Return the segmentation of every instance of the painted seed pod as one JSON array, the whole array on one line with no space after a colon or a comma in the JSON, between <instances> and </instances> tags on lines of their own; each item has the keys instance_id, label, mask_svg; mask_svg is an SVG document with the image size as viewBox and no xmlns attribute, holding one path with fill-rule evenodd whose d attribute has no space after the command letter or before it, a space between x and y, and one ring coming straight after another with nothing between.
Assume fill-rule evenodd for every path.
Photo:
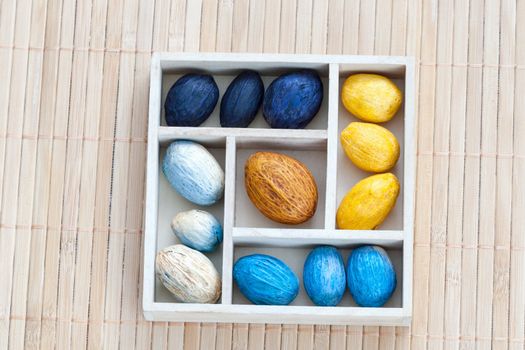
<instances>
[{"instance_id":1,"label":"painted seed pod","mask_svg":"<svg viewBox=\"0 0 525 350\"><path fill-rule=\"evenodd\" d=\"M224 172L218 162L206 148L196 142L183 140L178 140L171 143L168 147L162 163L162 170L168 181L175 190L182 196L188 200L196 204L206 206L212 205L222 198L224 187Z\"/></svg>"},{"instance_id":2,"label":"painted seed pod","mask_svg":"<svg viewBox=\"0 0 525 350\"><path fill-rule=\"evenodd\" d=\"M283 154L271 152L256 152L249 157L245 165L245 184L247 195L260 212L270 219L283 224L299 224L308 220L315 214L318 198L317 186L314 178L309 170L304 164L293 158Z\"/></svg>"},{"instance_id":3,"label":"painted seed pod","mask_svg":"<svg viewBox=\"0 0 525 350\"><path fill-rule=\"evenodd\" d=\"M402 93L391 80L383 76L375 74L355 74L348 77L345 81L342 88L341 95L342 102L345 108L356 117L366 122L381 123L386 122L392 119L400 108L403 99Z\"/></svg>"},{"instance_id":4,"label":"painted seed pod","mask_svg":"<svg viewBox=\"0 0 525 350\"><path fill-rule=\"evenodd\" d=\"M260 254L255 254L240 258L235 264L233 270L233 277L241 292L245 297L253 303L259 305L287 305L293 301L297 295L299 290L299 284L297 276L294 273L285 263L278 259L268 255Z\"/></svg>"},{"instance_id":5,"label":"painted seed pod","mask_svg":"<svg viewBox=\"0 0 525 350\"><path fill-rule=\"evenodd\" d=\"M221 100L220 113L220 122L222 127L246 127L255 119L257 112L261 106L264 94L264 85L259 74L255 71L247 70L240 74L231 82Z\"/></svg>"},{"instance_id":6,"label":"painted seed pod","mask_svg":"<svg viewBox=\"0 0 525 350\"><path fill-rule=\"evenodd\" d=\"M400 188L398 179L391 173L371 175L357 183L345 196L341 202L337 211L336 218L338 229L361 230L371 230L377 228L386 218L394 206L398 197Z\"/></svg>"},{"instance_id":7,"label":"painted seed pod","mask_svg":"<svg viewBox=\"0 0 525 350\"><path fill-rule=\"evenodd\" d=\"M219 90L212 76L205 74L186 74L177 80L170 89L168 93L164 104L166 121L169 126L198 126L204 122L212 113L218 100L219 94Z\"/></svg>"},{"instance_id":8,"label":"painted seed pod","mask_svg":"<svg viewBox=\"0 0 525 350\"><path fill-rule=\"evenodd\" d=\"M394 167L399 157L400 151L399 143L394 135L387 129L381 126L370 123L352 122L341 133L340 139L343 149L350 160L359 168L365 171L381 173L388 171Z\"/></svg>"},{"instance_id":9,"label":"painted seed pod","mask_svg":"<svg viewBox=\"0 0 525 350\"><path fill-rule=\"evenodd\" d=\"M387 253L383 248L376 246L364 246L353 250L348 260L347 269L347 281L350 292L357 305L365 307L379 307L384 305L391 297L396 287L397 281L396 274L392 263Z\"/></svg>"},{"instance_id":10,"label":"painted seed pod","mask_svg":"<svg viewBox=\"0 0 525 350\"><path fill-rule=\"evenodd\" d=\"M178 213L173 219L171 223L171 227L174 233L183 244L189 247L197 250L201 252L213 252L222 241L223 235L223 230L221 225L217 219L211 214L205 211L194 209Z\"/></svg>"},{"instance_id":11,"label":"painted seed pod","mask_svg":"<svg viewBox=\"0 0 525 350\"><path fill-rule=\"evenodd\" d=\"M272 128L295 129L303 129L313 119L320 109L323 97L323 84L317 72L313 70L303 70L281 75L270 84L265 93L263 105L263 114L265 119Z\"/></svg>"},{"instance_id":12,"label":"painted seed pod","mask_svg":"<svg viewBox=\"0 0 525 350\"><path fill-rule=\"evenodd\" d=\"M156 272L157 276L162 283L174 296L179 302L188 303L213 303L217 302L221 294L221 279L219 274L210 260L203 254L195 250L180 244L177 244L163 249L157 253L156 262Z\"/></svg>"},{"instance_id":13,"label":"painted seed pod","mask_svg":"<svg viewBox=\"0 0 525 350\"><path fill-rule=\"evenodd\" d=\"M303 273L303 284L308 295L314 304L321 306L335 306L339 304L344 294L346 287L346 273L343 259L337 248L330 246L321 246L313 249L309 254L304 264Z\"/></svg>"}]
</instances>

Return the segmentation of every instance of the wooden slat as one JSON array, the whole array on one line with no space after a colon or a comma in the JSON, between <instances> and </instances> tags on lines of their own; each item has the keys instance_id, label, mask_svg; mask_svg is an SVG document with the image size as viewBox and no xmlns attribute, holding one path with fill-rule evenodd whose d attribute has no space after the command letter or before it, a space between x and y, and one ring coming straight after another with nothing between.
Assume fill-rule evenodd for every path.
<instances>
[{"instance_id":1,"label":"wooden slat","mask_svg":"<svg viewBox=\"0 0 525 350\"><path fill-rule=\"evenodd\" d=\"M134 176L130 176L130 143L122 142L114 143L112 174L110 223L107 262L107 273L104 318L106 320L119 320L122 314L123 275L122 270L124 259L126 238L130 234L125 234L126 230L122 231L122 228L132 228L131 224L136 218L127 219L127 215L137 216L136 209L130 212L128 205L132 205L129 199L133 198L134 191L141 189L139 183L131 182L132 179L137 180ZM142 112L133 110L135 59L135 54L125 51L120 54L119 75L119 81L116 116L115 135L116 139L127 139L131 137L132 124L143 114L147 107L142 106ZM128 50L134 50L136 46L137 24L139 5L139 0L128 0L123 4L122 13L122 32L121 45ZM103 342L105 348L114 348L119 346L119 338L120 324L112 322L106 322L104 326L104 333Z\"/></svg>"},{"instance_id":2,"label":"wooden slat","mask_svg":"<svg viewBox=\"0 0 525 350\"><path fill-rule=\"evenodd\" d=\"M217 29L216 44L215 49L220 52L230 52L232 48L232 32L233 2L229 1L220 0L219 3L217 13Z\"/></svg>"},{"instance_id":3,"label":"wooden slat","mask_svg":"<svg viewBox=\"0 0 525 350\"><path fill-rule=\"evenodd\" d=\"M280 348L281 344L281 325L279 324L266 324L264 345L265 349L276 349Z\"/></svg>"},{"instance_id":4,"label":"wooden slat","mask_svg":"<svg viewBox=\"0 0 525 350\"><path fill-rule=\"evenodd\" d=\"M525 180L522 175L525 171L525 159L521 157L514 157L512 186L513 190L512 199L511 245L510 287L509 308L509 349L514 350L524 348L525 316L525 250L517 248L525 246L525 235L519 233L525 224L525 216L520 214L525 211ZM525 92L525 70L516 70L514 98L514 113L513 151L515 155L525 155L525 124L522 117L525 113L525 99L521 98ZM521 65L525 64L525 45L518 35L525 29L525 6L524 2L518 2L516 10L515 63Z\"/></svg>"},{"instance_id":5,"label":"wooden slat","mask_svg":"<svg viewBox=\"0 0 525 350\"><path fill-rule=\"evenodd\" d=\"M248 336L248 350L264 349L265 335L265 325L263 324L251 324L249 325Z\"/></svg>"},{"instance_id":6,"label":"wooden slat","mask_svg":"<svg viewBox=\"0 0 525 350\"><path fill-rule=\"evenodd\" d=\"M41 211L38 210L38 199L35 193L38 180L34 170L37 164L37 139L24 139L22 142L20 170L19 197L17 212L17 225L24 228L17 229L14 257L13 280L11 307L10 339L9 344L10 348L15 349L34 347L38 345L38 338L34 336L34 330L29 328L26 317L12 317L16 316L27 315L35 311L28 308L28 301L32 300L33 294L30 288L30 275L33 271L30 266L34 244L43 236L43 230L34 231L30 228L34 218L34 211L39 212L41 217L47 208ZM42 82L43 52L28 52L28 64L26 94L23 120L23 134L30 135L36 135L39 129L41 92ZM31 32L28 44L43 46L46 16L41 16L47 10L45 2L37 1L32 3L31 14ZM35 282L40 283L36 285L37 290L41 290L41 281L39 273ZM43 257L42 251L39 249L40 256ZM26 334L31 334L26 339Z\"/></svg>"},{"instance_id":7,"label":"wooden slat","mask_svg":"<svg viewBox=\"0 0 525 350\"><path fill-rule=\"evenodd\" d=\"M218 2L220 0L206 0L208 1L203 1L201 13L200 41L200 51L215 51L217 30Z\"/></svg>"},{"instance_id":8,"label":"wooden slat","mask_svg":"<svg viewBox=\"0 0 525 350\"><path fill-rule=\"evenodd\" d=\"M493 291L494 275L494 249L480 249L478 255L477 305L476 324L476 334L479 338L476 345L478 349L488 349L492 346L490 337L485 337L492 333L492 307L486 307L492 304L494 295ZM495 242L496 208L496 193L497 163L496 158L488 157L482 157L480 166L479 223L479 246L493 246ZM492 66L485 66L483 70L482 89L481 132L481 154L493 154L497 152L498 82L499 68ZM483 51L483 63L497 65L499 61L499 23L500 1L485 2L485 11Z\"/></svg>"},{"instance_id":9,"label":"wooden slat","mask_svg":"<svg viewBox=\"0 0 525 350\"><path fill-rule=\"evenodd\" d=\"M286 349L290 350L293 349L297 349L298 326L296 325L289 325L287 324L282 326L281 333L281 349Z\"/></svg>"},{"instance_id":10,"label":"wooden slat","mask_svg":"<svg viewBox=\"0 0 525 350\"><path fill-rule=\"evenodd\" d=\"M311 42L312 8L312 0L305 0L297 3L296 30L296 34L295 53L311 53Z\"/></svg>"},{"instance_id":11,"label":"wooden slat","mask_svg":"<svg viewBox=\"0 0 525 350\"><path fill-rule=\"evenodd\" d=\"M150 345L152 349L161 349L159 350L174 348L182 348L179 341L180 333L183 329L182 327L178 329L169 327L167 323L163 322L154 322L152 326L152 340Z\"/></svg>"},{"instance_id":12,"label":"wooden slat","mask_svg":"<svg viewBox=\"0 0 525 350\"><path fill-rule=\"evenodd\" d=\"M297 17L297 0L289 0L285 1L281 1L280 36L280 41L279 53L294 53L295 49L296 30L295 32ZM256 3L259 1L252 1L249 3Z\"/></svg>"},{"instance_id":13,"label":"wooden slat","mask_svg":"<svg viewBox=\"0 0 525 350\"><path fill-rule=\"evenodd\" d=\"M249 13L249 5L250 5L248 0L234 1L233 15L232 34L232 43L231 50L234 52L246 52L248 45L248 33L249 25L248 27Z\"/></svg>"},{"instance_id":14,"label":"wooden slat","mask_svg":"<svg viewBox=\"0 0 525 350\"><path fill-rule=\"evenodd\" d=\"M444 320L445 347L459 349L460 321L460 313L457 308L461 301L461 297L462 223L464 208L463 198L465 161L464 157L450 157L449 170L447 234L446 279L445 283ZM450 113L450 152L462 155L465 151L465 120L467 85L467 67L452 67L452 90ZM460 64L468 60L468 16L469 12L468 3L455 2L454 11L454 35L452 59L453 63Z\"/></svg>"},{"instance_id":15,"label":"wooden slat","mask_svg":"<svg viewBox=\"0 0 525 350\"><path fill-rule=\"evenodd\" d=\"M127 208L126 226L131 234L125 235L123 282L121 319L127 320L120 325L120 338L119 343L121 347L126 349L141 348L141 342L137 342L136 339L142 339L142 330L148 330L148 325L143 319L139 294L139 290L134 286L141 285L140 276L141 247L142 239L141 233L143 225L143 202L138 199L144 197L144 176L146 145L141 143L131 143L129 173L137 174L130 178L128 186L129 198ZM134 79L133 112L131 131L131 139L145 138L147 134L147 119L142 117L148 112L148 97L147 83L149 76L149 69L150 57L149 53L141 53L136 55ZM139 5L137 34L136 39L137 49L147 51L151 49L152 41L154 5L150 1L142 0Z\"/></svg>"},{"instance_id":16,"label":"wooden slat","mask_svg":"<svg viewBox=\"0 0 525 350\"><path fill-rule=\"evenodd\" d=\"M235 350L243 350L248 348L248 337L249 325L247 324L241 323L237 323L233 325L232 344L232 349Z\"/></svg>"},{"instance_id":17,"label":"wooden slat","mask_svg":"<svg viewBox=\"0 0 525 350\"><path fill-rule=\"evenodd\" d=\"M217 323L216 342L216 348L219 349L231 349L233 345L232 343L233 331L233 326L232 324L224 323L219 323L218 325Z\"/></svg>"},{"instance_id":18,"label":"wooden slat","mask_svg":"<svg viewBox=\"0 0 525 350\"><path fill-rule=\"evenodd\" d=\"M317 325L316 327L315 325L314 346L315 349L327 350L329 349L330 341L330 326L326 325Z\"/></svg>"},{"instance_id":19,"label":"wooden slat","mask_svg":"<svg viewBox=\"0 0 525 350\"><path fill-rule=\"evenodd\" d=\"M346 326L331 326L330 329L330 341L329 339L330 349L336 350L334 349L345 349L346 347Z\"/></svg>"},{"instance_id":20,"label":"wooden slat","mask_svg":"<svg viewBox=\"0 0 525 350\"><path fill-rule=\"evenodd\" d=\"M359 18L358 41L358 53L365 55L370 55L374 53L375 31L376 7L376 1L361 1L359 11Z\"/></svg>"},{"instance_id":21,"label":"wooden slat","mask_svg":"<svg viewBox=\"0 0 525 350\"><path fill-rule=\"evenodd\" d=\"M316 54L322 54L326 53L326 43L328 24L328 0L317 0L313 2L313 6L312 13L313 11L312 22L312 32L311 53Z\"/></svg>"},{"instance_id":22,"label":"wooden slat","mask_svg":"<svg viewBox=\"0 0 525 350\"><path fill-rule=\"evenodd\" d=\"M430 242L431 228L431 213L430 204L432 200L432 192L424 190L432 187L432 180L433 166L432 162L435 88L435 67L423 65L420 68L419 86L418 123L418 149L419 153L417 171L416 206L414 241L417 248L414 252L414 280L418 280L418 288L414 288L413 295L413 310L420 310L414 313L412 330L413 336L412 343L415 348L426 349L427 337L429 293ZM421 62L434 62L436 57L436 38L437 24L433 17L437 10L435 3L426 2L422 4L421 14L422 18L420 43L421 47ZM425 202L426 208L422 209Z\"/></svg>"},{"instance_id":23,"label":"wooden slat","mask_svg":"<svg viewBox=\"0 0 525 350\"><path fill-rule=\"evenodd\" d=\"M265 0L261 0L259 1L250 1L248 31L248 39L247 48L248 52L262 52L264 43L264 29L265 7Z\"/></svg>"},{"instance_id":24,"label":"wooden slat","mask_svg":"<svg viewBox=\"0 0 525 350\"><path fill-rule=\"evenodd\" d=\"M344 14L345 2L341 0L337 0L329 3L327 29L327 33L326 54L342 54L343 48L344 29L345 19Z\"/></svg>"},{"instance_id":25,"label":"wooden slat","mask_svg":"<svg viewBox=\"0 0 525 350\"><path fill-rule=\"evenodd\" d=\"M0 348L7 348L9 344L14 348L23 348L23 341L18 333L23 330L26 320L11 319L13 312L22 312L25 310L17 310L24 307L22 297L17 295L21 289L25 289L24 275L14 275L19 273L17 263L16 248L27 244L30 234L27 230L16 229L18 203L24 201L24 193L20 194L19 186L25 184L27 175L22 179L21 169L22 139L7 139L5 146L3 176L2 211L0 217L5 226L0 227L0 265L6 273L3 289L0 293ZM7 113L10 117L7 123L7 134L22 135L24 126L24 107L26 103L26 89L29 66L29 52L21 50L15 50L12 57L9 107ZM31 12L31 1L22 1L17 4L16 12L13 16L16 20L14 30L14 45L29 46L31 19L27 14ZM14 304L15 310L11 310Z\"/></svg>"},{"instance_id":26,"label":"wooden slat","mask_svg":"<svg viewBox=\"0 0 525 350\"><path fill-rule=\"evenodd\" d=\"M264 30L264 44L263 46L264 52L273 53L279 51L280 13L281 15L280 6L281 0L265 0Z\"/></svg>"},{"instance_id":27,"label":"wooden slat","mask_svg":"<svg viewBox=\"0 0 525 350\"><path fill-rule=\"evenodd\" d=\"M35 177L35 203L39 204L34 206L32 224L39 229L33 229L31 244L27 308L27 320L24 345L30 349L40 348L41 328L41 320L43 304L43 291L45 275L45 264L46 243L48 232L47 228L48 220L48 211L51 195L50 190L52 158L53 154L53 141L49 139L38 139L38 150ZM53 131L55 116L54 110L56 102L56 90L58 70L58 52L43 52L42 85L50 88L41 90L40 117L38 133L42 135L53 135ZM51 22L56 21L56 2L50 0L47 4L46 15L46 29L43 33L46 41L55 41L58 35L57 26ZM44 40L39 44L44 45Z\"/></svg>"},{"instance_id":28,"label":"wooden slat","mask_svg":"<svg viewBox=\"0 0 525 350\"><path fill-rule=\"evenodd\" d=\"M382 350L394 350L396 345L396 328L394 327L381 327L380 331L379 342L379 349Z\"/></svg>"},{"instance_id":29,"label":"wooden slat","mask_svg":"<svg viewBox=\"0 0 525 350\"><path fill-rule=\"evenodd\" d=\"M378 349L379 343L379 328L381 327L371 326L367 326L369 327L364 327L363 340L363 349L370 350L374 349Z\"/></svg>"},{"instance_id":30,"label":"wooden slat","mask_svg":"<svg viewBox=\"0 0 525 350\"><path fill-rule=\"evenodd\" d=\"M55 347L56 342L55 338L57 330L57 288L59 284L59 258L62 218L63 206L64 181L66 154L66 142L68 123L68 115L72 58L72 51L60 51L58 59L58 82L56 93L55 119L53 135L53 150L51 170L50 197L49 201L48 220L49 229L47 233L45 263L45 276L43 292L43 303L40 347L45 348ZM61 11L62 24L60 28L60 45L72 47L72 30L66 31L62 26L73 26L74 8L68 4L57 4Z\"/></svg>"},{"instance_id":31,"label":"wooden slat","mask_svg":"<svg viewBox=\"0 0 525 350\"><path fill-rule=\"evenodd\" d=\"M155 340L157 338L164 339L164 330L166 326L168 328L167 345L167 349L174 349L183 348L185 343L185 332L184 323L161 323L153 322L152 348L154 348ZM138 343L137 346L138 349Z\"/></svg>"},{"instance_id":32,"label":"wooden slat","mask_svg":"<svg viewBox=\"0 0 525 350\"><path fill-rule=\"evenodd\" d=\"M362 348L363 334L363 327L357 326L347 326L346 333L346 348L347 350L354 349L358 349Z\"/></svg>"},{"instance_id":33,"label":"wooden slat","mask_svg":"<svg viewBox=\"0 0 525 350\"><path fill-rule=\"evenodd\" d=\"M91 141L84 141L82 158L84 159L81 176L80 199L80 208L78 222L79 232L77 238L77 256L75 274L75 280L73 300L74 300L72 317L76 322L72 322L71 341L71 346L75 348L85 348L87 344L88 323L83 321L89 318L89 303L91 283L91 266L94 229L97 166L99 145L96 141L99 135L100 119L100 105L102 101L102 95L104 52L90 52L88 56L88 77L86 95L85 137ZM99 31L100 26L105 26L106 18L105 13L107 5L104 1L93 1L91 11L91 45L103 46L105 33Z\"/></svg>"},{"instance_id":34,"label":"wooden slat","mask_svg":"<svg viewBox=\"0 0 525 350\"><path fill-rule=\"evenodd\" d=\"M192 350L199 349L201 338L201 323L183 323L177 324L177 328L180 327L184 330L184 340L183 345L185 349L190 349ZM215 331L215 324L207 325L208 330L203 333L208 336L210 335L210 331L214 333Z\"/></svg>"},{"instance_id":35,"label":"wooden slat","mask_svg":"<svg viewBox=\"0 0 525 350\"><path fill-rule=\"evenodd\" d=\"M189 18L191 20L186 21L185 26L184 51L195 52L199 51L200 43L200 30L203 0L197 0L195 1L188 1L186 5L186 18ZM139 24L141 23L139 19Z\"/></svg>"},{"instance_id":36,"label":"wooden slat","mask_svg":"<svg viewBox=\"0 0 525 350\"><path fill-rule=\"evenodd\" d=\"M430 257L429 282L428 329L428 349L441 349L443 345L444 309L445 280L446 272L446 256L448 201L449 171L449 157L435 157L433 163L432 186L431 246ZM453 11L453 1L443 1L439 4L437 24L437 42L436 61L438 65L436 69L434 120L434 139L433 152L448 153L450 149L449 132L451 115L450 114L451 88L453 36L453 17L448 15Z\"/></svg>"},{"instance_id":37,"label":"wooden slat","mask_svg":"<svg viewBox=\"0 0 525 350\"><path fill-rule=\"evenodd\" d=\"M494 256L494 272L492 314L492 348L507 349L509 345L508 337L509 331L510 258L511 252L510 247L511 243L512 199L513 186L512 182L513 172L513 160L509 157L498 157L497 162L496 205L495 234L494 243L496 247L503 247L508 249L496 249ZM499 71L497 138L497 153L503 155L513 154L513 138L509 136L514 134L514 117L515 69L511 67L515 62L515 19L516 13L515 2L501 0L500 19L500 40L499 61L502 65Z\"/></svg>"}]
</instances>

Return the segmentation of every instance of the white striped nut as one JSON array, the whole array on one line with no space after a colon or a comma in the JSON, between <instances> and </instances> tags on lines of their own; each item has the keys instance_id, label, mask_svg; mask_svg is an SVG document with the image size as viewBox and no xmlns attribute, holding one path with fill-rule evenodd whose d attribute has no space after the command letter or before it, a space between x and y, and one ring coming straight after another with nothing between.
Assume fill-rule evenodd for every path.
<instances>
[{"instance_id":1,"label":"white striped nut","mask_svg":"<svg viewBox=\"0 0 525 350\"><path fill-rule=\"evenodd\" d=\"M203 254L195 250L180 244L176 244L165 248L158 252L156 259L156 272L157 276L163 284L174 296L179 302L188 303L216 303L220 297L221 293L221 279L219 274L210 260Z\"/></svg>"},{"instance_id":2,"label":"white striped nut","mask_svg":"<svg viewBox=\"0 0 525 350\"><path fill-rule=\"evenodd\" d=\"M180 212L172 219L171 226L174 233L179 239L181 243L189 247L197 250L201 252L213 252L222 241L223 237L223 230L221 225L217 219L211 214L205 211L196 209Z\"/></svg>"}]
</instances>

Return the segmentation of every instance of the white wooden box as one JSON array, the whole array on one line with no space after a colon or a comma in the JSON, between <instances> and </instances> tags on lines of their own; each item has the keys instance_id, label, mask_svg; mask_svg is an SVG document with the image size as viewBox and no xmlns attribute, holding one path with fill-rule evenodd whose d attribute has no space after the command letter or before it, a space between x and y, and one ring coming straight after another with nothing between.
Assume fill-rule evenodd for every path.
<instances>
[{"instance_id":1,"label":"white wooden box","mask_svg":"<svg viewBox=\"0 0 525 350\"><path fill-rule=\"evenodd\" d=\"M405 57L292 55L270 54L175 53L155 53L152 58L151 69L144 249L143 304L145 319L157 321L177 321L386 325L408 325L412 311L412 250L415 180L414 87L414 59ZM158 250L178 242L170 227L171 218L179 211L199 207L184 199L171 188L160 171L159 165L168 144L177 138L197 141L207 147L223 167L226 176L224 197L218 204L206 208L222 222L224 230L223 244L212 254L208 255L222 275L222 296L218 304L179 304L155 277L155 257ZM372 72L390 77L404 93L404 103L397 115L385 125L400 141L401 156L393 171L401 181L401 193L393 210L379 231L336 230L335 215L338 204L349 189L368 174L356 168L346 157L340 145L339 134L346 125L356 119L345 110L340 101L340 87L347 75L358 72ZM300 68L316 69L324 82L324 97L320 112L306 128L301 130L270 129L264 120L261 111L249 128L221 128L219 122L219 103L208 120L200 127L168 127L165 122L163 105L167 91L180 76L191 71L203 71L212 74L219 87L221 97L231 80L243 69L253 69L261 74L266 87L278 74ZM398 279L396 291L390 301L382 308L356 307L347 289L340 305L336 307L317 307L309 300L302 285L302 266L307 255L313 247L321 243L340 247L345 263L353 247L364 244L376 244L386 248L394 264ZM316 179L320 196L316 215L304 224L293 226L278 224L264 217L250 202L244 189L244 162L253 151L266 149L276 150L296 157L308 166ZM243 297L232 281L232 265L238 258L256 252L263 252L280 258L292 268L300 279L300 293L290 306L271 306L253 305Z\"/></svg>"}]
</instances>

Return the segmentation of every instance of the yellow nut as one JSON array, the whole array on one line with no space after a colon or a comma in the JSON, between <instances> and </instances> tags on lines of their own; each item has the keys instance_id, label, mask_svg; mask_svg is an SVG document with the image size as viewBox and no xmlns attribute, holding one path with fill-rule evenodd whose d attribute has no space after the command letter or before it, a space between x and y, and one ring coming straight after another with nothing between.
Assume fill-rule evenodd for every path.
<instances>
[{"instance_id":1,"label":"yellow nut","mask_svg":"<svg viewBox=\"0 0 525 350\"><path fill-rule=\"evenodd\" d=\"M400 188L399 182L395 175L391 173L384 173L370 176L357 183L345 196L341 202L337 211L336 220L338 229L363 230L369 230L377 228L386 218L394 206L398 197Z\"/></svg>"},{"instance_id":2,"label":"yellow nut","mask_svg":"<svg viewBox=\"0 0 525 350\"><path fill-rule=\"evenodd\" d=\"M396 137L387 129L381 126L375 124L358 122L352 122L341 133L340 139L343 149L350 160L359 168L365 171L374 172L384 172L388 171L394 167L399 157L400 148Z\"/></svg>"},{"instance_id":3,"label":"yellow nut","mask_svg":"<svg viewBox=\"0 0 525 350\"><path fill-rule=\"evenodd\" d=\"M358 118L364 121L378 123L386 122L392 119L401 105L402 101L402 93L392 81L384 76L373 74L356 74L348 77L345 81L342 88L341 95L343 104L348 111Z\"/></svg>"}]
</instances>

